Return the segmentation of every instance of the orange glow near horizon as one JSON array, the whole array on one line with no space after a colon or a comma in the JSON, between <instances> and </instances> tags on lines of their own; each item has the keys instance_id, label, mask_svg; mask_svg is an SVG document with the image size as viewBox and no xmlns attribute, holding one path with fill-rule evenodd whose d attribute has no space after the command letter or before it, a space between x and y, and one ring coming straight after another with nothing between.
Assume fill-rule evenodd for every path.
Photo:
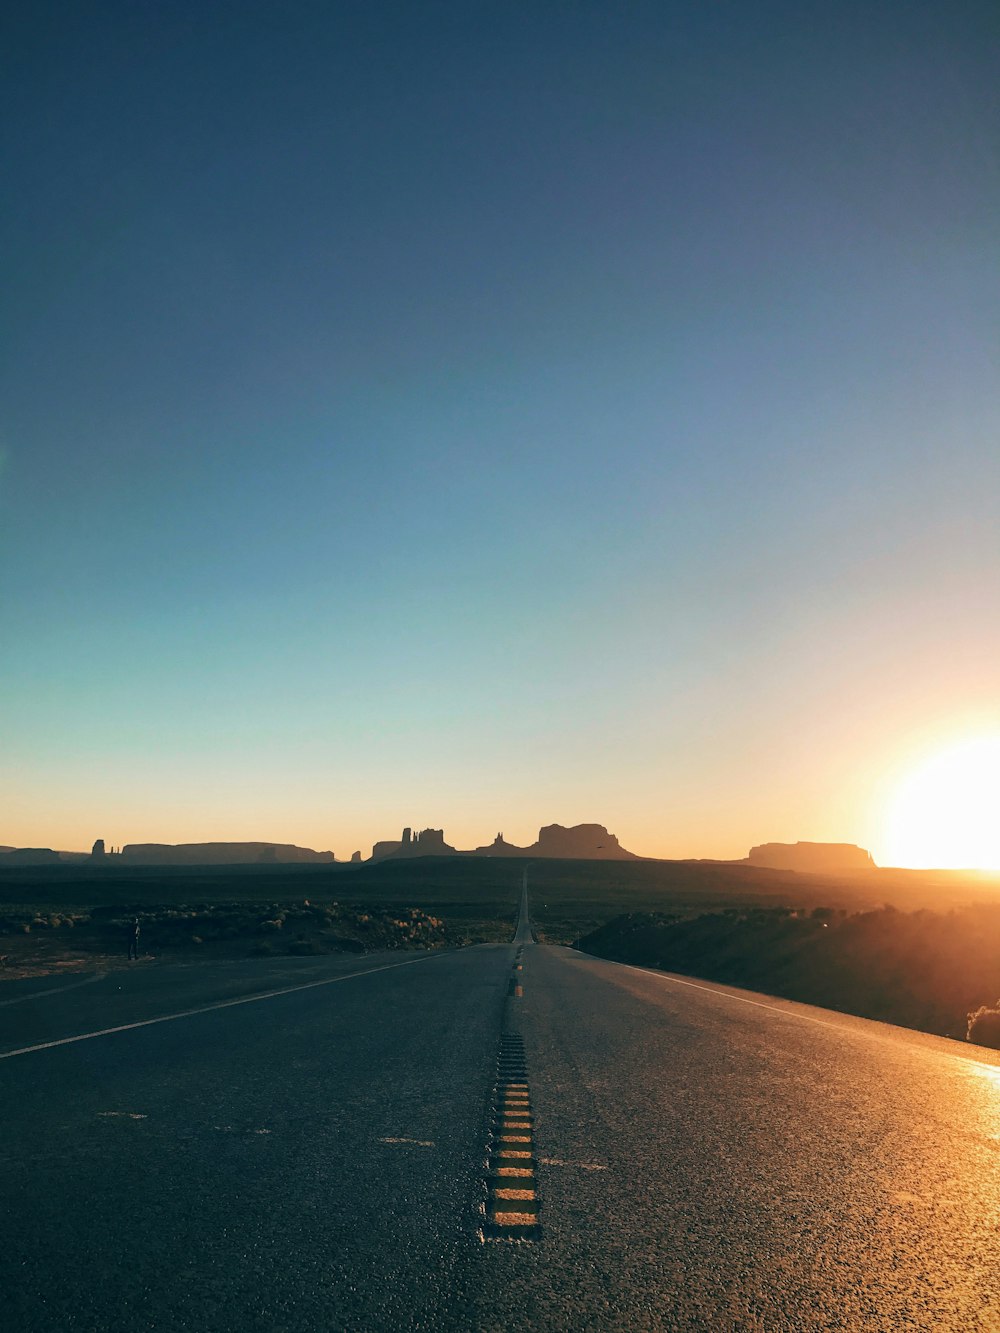
<instances>
[{"instance_id":1,"label":"orange glow near horizon","mask_svg":"<svg viewBox=\"0 0 1000 1333\"><path fill-rule=\"evenodd\" d=\"M883 864L900 866L1000 870L1000 733L966 740L928 758L897 787L887 812Z\"/></svg>"}]
</instances>

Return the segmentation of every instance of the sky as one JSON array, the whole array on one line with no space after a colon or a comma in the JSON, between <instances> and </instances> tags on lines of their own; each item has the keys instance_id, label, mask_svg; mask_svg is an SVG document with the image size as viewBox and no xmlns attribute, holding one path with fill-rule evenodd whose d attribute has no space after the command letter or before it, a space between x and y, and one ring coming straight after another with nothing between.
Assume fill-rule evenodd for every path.
<instances>
[{"instance_id":1,"label":"sky","mask_svg":"<svg viewBox=\"0 0 1000 1333\"><path fill-rule=\"evenodd\" d=\"M0 844L74 848L142 841L272 840L349 854L409 827L443 826L452 845L532 841L542 823L601 822L643 855L733 857L764 840L851 840L906 864L906 842L887 847L887 810L908 773L938 748L1000 731L1000 24L993 3L568 3L99 3L37 3L5 15L0 90L3 275L0 374Z\"/></svg>"}]
</instances>

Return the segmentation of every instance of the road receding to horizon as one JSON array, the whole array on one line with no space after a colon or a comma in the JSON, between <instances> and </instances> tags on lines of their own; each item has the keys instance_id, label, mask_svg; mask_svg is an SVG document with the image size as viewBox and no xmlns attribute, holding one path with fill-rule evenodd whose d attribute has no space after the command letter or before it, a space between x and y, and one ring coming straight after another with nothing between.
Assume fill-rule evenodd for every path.
<instances>
[{"instance_id":1,"label":"road receding to horizon","mask_svg":"<svg viewBox=\"0 0 1000 1333\"><path fill-rule=\"evenodd\" d=\"M801 1005L598 960L563 948L534 945L524 897L515 942L447 952L141 968L60 993L36 992L0 1012L0 1083L5 1131L2 1186L9 1221L0 1258L6 1320L16 1330L617 1329L763 1330L876 1329L994 1330L1000 1327L1000 1175L1000 1069L993 1053ZM505 1061L529 1083L540 1225L518 1240L484 1238L484 1175L493 1090Z\"/></svg>"}]
</instances>

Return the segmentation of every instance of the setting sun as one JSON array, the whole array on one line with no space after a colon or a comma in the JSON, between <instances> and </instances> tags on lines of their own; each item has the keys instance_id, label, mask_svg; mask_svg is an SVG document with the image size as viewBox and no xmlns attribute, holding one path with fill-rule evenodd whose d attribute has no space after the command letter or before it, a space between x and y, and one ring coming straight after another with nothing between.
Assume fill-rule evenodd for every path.
<instances>
[{"instance_id":1,"label":"setting sun","mask_svg":"<svg viewBox=\"0 0 1000 1333\"><path fill-rule=\"evenodd\" d=\"M896 790L887 815L885 842L885 863L904 866L1000 869L1000 734L967 740L931 757L915 770Z\"/></svg>"}]
</instances>

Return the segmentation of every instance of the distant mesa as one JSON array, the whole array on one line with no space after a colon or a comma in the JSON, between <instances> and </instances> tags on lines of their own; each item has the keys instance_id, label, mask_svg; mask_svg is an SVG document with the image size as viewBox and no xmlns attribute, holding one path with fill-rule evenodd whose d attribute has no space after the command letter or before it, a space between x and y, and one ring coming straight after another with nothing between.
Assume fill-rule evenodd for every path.
<instances>
[{"instance_id":1,"label":"distant mesa","mask_svg":"<svg viewBox=\"0 0 1000 1333\"><path fill-rule=\"evenodd\" d=\"M404 827L400 841L382 841L374 845L371 859L375 861L423 856L466 855L497 857L546 857L568 859L641 859L620 846L615 835L609 833L605 827L597 824L583 824L568 828L555 824L541 828L536 842L525 848L507 842L499 832L493 842L469 852L460 852L445 843L443 830L427 829L414 833Z\"/></svg>"},{"instance_id":2,"label":"distant mesa","mask_svg":"<svg viewBox=\"0 0 1000 1333\"><path fill-rule=\"evenodd\" d=\"M751 865L762 868L797 871L802 873L831 874L851 873L875 869L875 864L869 852L853 844L841 843L817 843L800 841L793 844L777 843L767 843L752 847L746 861Z\"/></svg>"},{"instance_id":3,"label":"distant mesa","mask_svg":"<svg viewBox=\"0 0 1000 1333\"><path fill-rule=\"evenodd\" d=\"M409 828L404 828L400 841L380 841L374 845L371 858L373 861L393 858L400 859L416 857L456 855L456 849L445 843L443 829L429 829L414 832Z\"/></svg>"},{"instance_id":4,"label":"distant mesa","mask_svg":"<svg viewBox=\"0 0 1000 1333\"><path fill-rule=\"evenodd\" d=\"M621 847L616 836L599 824L582 824L568 828L555 824L541 828L537 842L528 850L531 855L576 859L640 859L634 854Z\"/></svg>"},{"instance_id":5,"label":"distant mesa","mask_svg":"<svg viewBox=\"0 0 1000 1333\"><path fill-rule=\"evenodd\" d=\"M357 850L352 853L350 860L351 864L356 864L362 862L362 856L360 850Z\"/></svg>"},{"instance_id":6,"label":"distant mesa","mask_svg":"<svg viewBox=\"0 0 1000 1333\"><path fill-rule=\"evenodd\" d=\"M620 846L617 837L600 824L583 824L567 828L557 824L541 827L537 841L524 849L508 843L499 832L493 843L476 849L475 854L481 856L545 857L566 859L609 860L642 859Z\"/></svg>"},{"instance_id":7,"label":"distant mesa","mask_svg":"<svg viewBox=\"0 0 1000 1333\"><path fill-rule=\"evenodd\" d=\"M164 844L128 844L122 849L121 859L132 864L155 865L216 865L277 864L333 862L335 858L333 851L318 851L293 845L258 842L220 842L170 845Z\"/></svg>"},{"instance_id":8,"label":"distant mesa","mask_svg":"<svg viewBox=\"0 0 1000 1333\"><path fill-rule=\"evenodd\" d=\"M0 865L9 866L51 865L59 863L64 859L59 852L49 848L9 848L0 853Z\"/></svg>"},{"instance_id":9,"label":"distant mesa","mask_svg":"<svg viewBox=\"0 0 1000 1333\"><path fill-rule=\"evenodd\" d=\"M413 834L409 844L410 848L410 854L414 856L432 856L454 854L455 849L444 842L444 830L427 828ZM406 844L407 830L404 830L404 847Z\"/></svg>"},{"instance_id":10,"label":"distant mesa","mask_svg":"<svg viewBox=\"0 0 1000 1333\"><path fill-rule=\"evenodd\" d=\"M319 863L334 863L335 857L333 851L317 851L288 844L223 842L169 845L165 844L131 844L121 848L107 848L105 840L98 838L89 853L58 851L48 848L0 848L0 867L90 863L111 866L123 863L134 865L229 865Z\"/></svg>"}]
</instances>

